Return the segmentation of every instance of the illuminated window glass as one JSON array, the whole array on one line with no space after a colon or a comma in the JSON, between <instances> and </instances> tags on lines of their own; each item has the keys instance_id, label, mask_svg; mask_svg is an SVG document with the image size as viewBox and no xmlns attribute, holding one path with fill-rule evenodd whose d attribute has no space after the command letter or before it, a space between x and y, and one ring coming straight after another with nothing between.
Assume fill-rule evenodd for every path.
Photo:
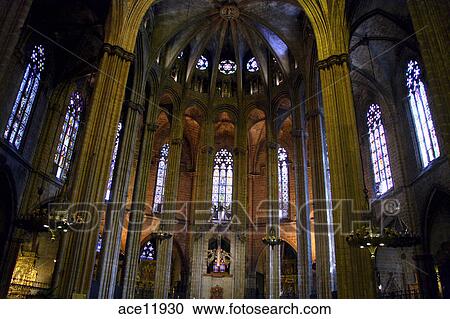
<instances>
[{"instance_id":1,"label":"illuminated window glass","mask_svg":"<svg viewBox=\"0 0 450 319\"><path fill-rule=\"evenodd\" d=\"M80 122L80 116L84 106L84 102L80 92L76 91L71 94L62 129L54 160L54 162L57 166L56 177L60 179L65 179L69 170L74 149L78 131Z\"/></svg>"},{"instance_id":2,"label":"illuminated window glass","mask_svg":"<svg viewBox=\"0 0 450 319\"><path fill-rule=\"evenodd\" d=\"M123 123L119 122L116 133L115 142L113 151L113 155L110 166L109 175L107 186L107 190L105 196L105 200L110 200L113 181L114 171L116 163L118 152L120 141L120 133L122 129L122 124Z\"/></svg>"},{"instance_id":3,"label":"illuminated window glass","mask_svg":"<svg viewBox=\"0 0 450 319\"><path fill-rule=\"evenodd\" d=\"M34 48L31 55L31 61L27 66L14 104L4 133L4 138L17 149L20 147L25 131L39 87L41 77L41 73L44 70L45 54L43 46L39 45Z\"/></svg>"},{"instance_id":4,"label":"illuminated window glass","mask_svg":"<svg viewBox=\"0 0 450 319\"><path fill-rule=\"evenodd\" d=\"M167 168L168 162L169 146L168 144L164 144L161 149L159 158L156 182L154 195L153 210L156 213L162 213L162 206L164 201L165 181L166 183Z\"/></svg>"},{"instance_id":5,"label":"illuminated window glass","mask_svg":"<svg viewBox=\"0 0 450 319\"><path fill-rule=\"evenodd\" d=\"M237 69L237 67L236 63L230 60L224 60L219 63L219 71L224 74L226 75L230 75L235 73Z\"/></svg>"},{"instance_id":6,"label":"illuminated window glass","mask_svg":"<svg viewBox=\"0 0 450 319\"><path fill-rule=\"evenodd\" d=\"M140 256L140 260L146 260L151 261L156 259L156 254L153 242L150 239L144 246L141 252Z\"/></svg>"},{"instance_id":7,"label":"illuminated window glass","mask_svg":"<svg viewBox=\"0 0 450 319\"><path fill-rule=\"evenodd\" d=\"M425 86L422 80L422 72L417 61L410 61L407 68L407 86L409 93L409 103L415 128L419 151L422 161L423 167L427 167L429 163L440 156L440 151L430 110Z\"/></svg>"},{"instance_id":8,"label":"illuminated window glass","mask_svg":"<svg viewBox=\"0 0 450 319\"><path fill-rule=\"evenodd\" d=\"M226 149L220 149L216 154L214 159L213 172L212 201L213 208L212 209L212 220L216 221L231 220L231 207L233 188L233 156L231 152Z\"/></svg>"},{"instance_id":9,"label":"illuminated window glass","mask_svg":"<svg viewBox=\"0 0 450 319\"><path fill-rule=\"evenodd\" d=\"M280 207L279 208L279 218L288 218L289 204L289 175L288 156L287 152L284 148L280 147L278 150L278 198Z\"/></svg>"},{"instance_id":10,"label":"illuminated window glass","mask_svg":"<svg viewBox=\"0 0 450 319\"><path fill-rule=\"evenodd\" d=\"M209 64L207 58L202 55L198 60L196 66L196 68L202 71L207 69Z\"/></svg>"},{"instance_id":11,"label":"illuminated window glass","mask_svg":"<svg viewBox=\"0 0 450 319\"><path fill-rule=\"evenodd\" d=\"M177 58L180 59L182 59L184 55L184 51L181 51L178 56Z\"/></svg>"},{"instance_id":12,"label":"illuminated window glass","mask_svg":"<svg viewBox=\"0 0 450 319\"><path fill-rule=\"evenodd\" d=\"M254 73L252 72L257 72L259 70L259 66L257 62L255 57L253 57L248 61L247 65L247 69L248 71Z\"/></svg>"},{"instance_id":13,"label":"illuminated window glass","mask_svg":"<svg viewBox=\"0 0 450 319\"><path fill-rule=\"evenodd\" d=\"M96 248L96 252L99 253L101 252L102 244L102 237L100 234L98 237Z\"/></svg>"},{"instance_id":14,"label":"illuminated window glass","mask_svg":"<svg viewBox=\"0 0 450 319\"><path fill-rule=\"evenodd\" d=\"M371 155L374 177L376 194L381 195L385 193L393 187L393 183L387 146L384 127L382 121L381 111L379 105L373 103L369 108L367 115L367 123L369 131L369 136Z\"/></svg>"}]
</instances>

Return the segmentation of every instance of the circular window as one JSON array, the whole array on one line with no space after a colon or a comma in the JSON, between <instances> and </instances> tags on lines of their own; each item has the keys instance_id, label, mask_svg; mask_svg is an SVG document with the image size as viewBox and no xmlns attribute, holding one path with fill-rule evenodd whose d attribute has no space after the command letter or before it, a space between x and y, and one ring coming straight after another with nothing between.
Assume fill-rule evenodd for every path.
<instances>
[{"instance_id":1,"label":"circular window","mask_svg":"<svg viewBox=\"0 0 450 319\"><path fill-rule=\"evenodd\" d=\"M237 69L237 66L235 62L230 60L223 60L225 61L221 61L219 65L219 71L224 74L227 75L229 75L235 73Z\"/></svg>"},{"instance_id":2,"label":"circular window","mask_svg":"<svg viewBox=\"0 0 450 319\"><path fill-rule=\"evenodd\" d=\"M196 68L202 71L207 69L209 64L207 58L202 55L201 55L198 61L197 60Z\"/></svg>"},{"instance_id":3,"label":"circular window","mask_svg":"<svg viewBox=\"0 0 450 319\"><path fill-rule=\"evenodd\" d=\"M247 69L248 71L254 73L252 72L257 72L259 69L259 67L255 57L254 57L250 59L247 64Z\"/></svg>"}]
</instances>

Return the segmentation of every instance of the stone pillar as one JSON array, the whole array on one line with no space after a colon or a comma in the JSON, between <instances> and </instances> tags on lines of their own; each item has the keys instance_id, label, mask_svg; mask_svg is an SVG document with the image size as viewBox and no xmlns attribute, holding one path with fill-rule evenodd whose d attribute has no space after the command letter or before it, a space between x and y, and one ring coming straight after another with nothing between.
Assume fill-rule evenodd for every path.
<instances>
[{"instance_id":1,"label":"stone pillar","mask_svg":"<svg viewBox=\"0 0 450 319\"><path fill-rule=\"evenodd\" d=\"M317 99L313 99L308 104L307 123L310 151L309 156L310 160L312 183L312 191L313 197L312 206L314 214L314 230L316 250L316 282L317 298L332 298L332 293L330 266L330 236L329 229L331 221L328 218L328 210L326 188L326 178L327 170L324 159L324 149L323 144L321 112L318 104Z\"/></svg>"},{"instance_id":2,"label":"stone pillar","mask_svg":"<svg viewBox=\"0 0 450 319\"><path fill-rule=\"evenodd\" d=\"M234 158L233 187L233 213L238 218L233 218L232 230L235 234L235 250L233 254L233 264L232 264L234 280L233 290L233 298L242 299L245 297L246 278L246 249L248 237L247 234L247 179L248 181L247 172L248 156L247 147L247 127L244 119L240 119L237 126L237 132L235 141Z\"/></svg>"},{"instance_id":3,"label":"stone pillar","mask_svg":"<svg viewBox=\"0 0 450 319\"><path fill-rule=\"evenodd\" d=\"M174 227L176 211L178 207L176 203L178 190L180 171L180 166L183 138L183 115L181 110L177 110L173 117L171 133L171 141L168 160L168 171L166 179L165 194L163 211L161 217L160 231L170 233ZM171 268L173 245L173 236L159 242L157 253L157 262L155 280L155 289L154 298L163 299L167 298L170 290L171 278Z\"/></svg>"},{"instance_id":4,"label":"stone pillar","mask_svg":"<svg viewBox=\"0 0 450 319\"><path fill-rule=\"evenodd\" d=\"M190 298L201 298L201 294L203 270L204 263L206 262L205 235L206 228L211 212L211 198L212 170L214 151L213 145L214 143L214 127L212 121L207 118L203 123L202 129L201 144L199 151L197 164L196 198L195 196L193 223L192 229L193 233L192 248L191 280L190 289Z\"/></svg>"},{"instance_id":5,"label":"stone pillar","mask_svg":"<svg viewBox=\"0 0 450 319\"><path fill-rule=\"evenodd\" d=\"M82 203L72 213L78 213L84 218L85 223L75 231L69 233L63 261L61 283L57 290L57 296L61 298L88 298L94 266L99 225L98 212L93 204L103 202L108 178L113 149L125 91L125 87L130 65L134 55L117 46L105 44L95 88L92 96L89 117L87 121L86 128L75 169L71 186L70 199L71 203Z\"/></svg>"},{"instance_id":6,"label":"stone pillar","mask_svg":"<svg viewBox=\"0 0 450 319\"><path fill-rule=\"evenodd\" d=\"M276 141L276 134L274 131L274 122L272 116L268 116L266 121L267 139L267 161L266 174L268 191L267 195L268 205L267 236L272 229L275 231L275 235L279 238L280 234L280 224L278 198L278 167L277 163L278 149L278 144ZM266 277L265 284L266 296L271 299L276 299L280 298L281 290L281 264L280 245L276 245L274 246L267 246L266 251L266 257L267 261L266 270Z\"/></svg>"},{"instance_id":7,"label":"stone pillar","mask_svg":"<svg viewBox=\"0 0 450 319\"><path fill-rule=\"evenodd\" d=\"M361 161L351 83L349 73L348 54L334 55L317 63L319 69L323 93L323 100L325 115L325 125L329 150L329 159L331 179L331 191L335 205L333 207L333 220L340 225L335 238L336 263L338 278L338 298L375 298L375 291L374 278L370 258L357 248L350 247L346 241L346 236L353 230L353 222L361 220L361 210L367 210L367 205L365 201Z\"/></svg>"},{"instance_id":8,"label":"stone pillar","mask_svg":"<svg viewBox=\"0 0 450 319\"><path fill-rule=\"evenodd\" d=\"M429 92L428 96L432 115L436 128L436 132L441 150L442 155L449 155L450 153L450 57L448 50L448 45L450 42L450 2L446 0L407 0L410 13L419 43L426 70L426 77Z\"/></svg>"},{"instance_id":9,"label":"stone pillar","mask_svg":"<svg viewBox=\"0 0 450 319\"><path fill-rule=\"evenodd\" d=\"M146 199L148 180L150 173L154 136L157 129L155 122L158 108L153 105L159 105L159 92L152 96L150 103L151 106L147 109L146 119L141 141L138 163L134 185L132 201L127 233L125 261L123 271L123 283L122 298L130 299L134 298L140 251L140 244L142 228L145 213L147 209Z\"/></svg>"},{"instance_id":10,"label":"stone pillar","mask_svg":"<svg viewBox=\"0 0 450 319\"><path fill-rule=\"evenodd\" d=\"M308 186L306 135L304 129L304 120L301 114L302 111L297 108L294 112L293 117L293 129L292 136L294 144L294 168L295 180L296 210L296 228L297 250L297 270L298 274L297 287L299 293L299 297L303 299L309 298L312 292L312 263L310 217L309 195ZM300 106L300 103L295 104Z\"/></svg>"},{"instance_id":11,"label":"stone pillar","mask_svg":"<svg viewBox=\"0 0 450 319\"><path fill-rule=\"evenodd\" d=\"M127 194L130 179L131 167L133 162L138 132L142 118L144 107L132 101L128 101L128 110L124 126L124 131L120 141L120 152L117 159L117 164L115 168L114 178L111 193L111 199L107 209L105 225L102 237L102 246L99 267L99 293L98 298L114 298L114 293L116 286L122 235L122 228L124 217ZM139 98L139 103L143 103L143 98ZM134 94L136 96L143 96L143 92L142 95Z\"/></svg>"}]
</instances>

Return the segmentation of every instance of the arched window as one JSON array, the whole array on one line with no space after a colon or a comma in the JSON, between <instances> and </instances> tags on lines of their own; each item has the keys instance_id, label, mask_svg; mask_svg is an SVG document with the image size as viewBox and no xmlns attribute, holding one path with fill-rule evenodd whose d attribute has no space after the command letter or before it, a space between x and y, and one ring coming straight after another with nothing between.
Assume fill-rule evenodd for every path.
<instances>
[{"instance_id":1,"label":"arched window","mask_svg":"<svg viewBox=\"0 0 450 319\"><path fill-rule=\"evenodd\" d=\"M14 104L4 133L4 138L17 149L20 147L25 131L39 87L41 77L41 73L44 69L45 55L43 46L40 45L35 47L33 51L32 50L31 60L26 69Z\"/></svg>"},{"instance_id":2,"label":"arched window","mask_svg":"<svg viewBox=\"0 0 450 319\"><path fill-rule=\"evenodd\" d=\"M287 152L284 148L280 147L278 149L278 198L280 207L279 208L279 217L283 219L288 218L289 206L289 177L288 156Z\"/></svg>"},{"instance_id":3,"label":"arched window","mask_svg":"<svg viewBox=\"0 0 450 319\"><path fill-rule=\"evenodd\" d=\"M99 234L96 247L96 252L99 253L101 252L102 246L102 236Z\"/></svg>"},{"instance_id":4,"label":"arched window","mask_svg":"<svg viewBox=\"0 0 450 319\"><path fill-rule=\"evenodd\" d=\"M393 187L393 183L387 146L385 134L380 107L376 104L371 104L367 113L367 124L369 132L370 147L371 153L371 158L373 169L375 184L375 191L377 195L381 195L385 193Z\"/></svg>"},{"instance_id":5,"label":"arched window","mask_svg":"<svg viewBox=\"0 0 450 319\"><path fill-rule=\"evenodd\" d=\"M140 260L144 260L151 261L156 259L156 252L154 246L154 244L152 240L149 240L144 246L141 252L140 256Z\"/></svg>"},{"instance_id":6,"label":"arched window","mask_svg":"<svg viewBox=\"0 0 450 319\"><path fill-rule=\"evenodd\" d=\"M167 168L168 162L169 146L168 144L164 144L161 149L158 163L158 167L156 181L154 196L153 209L153 213L161 213L164 200L165 182L166 182Z\"/></svg>"},{"instance_id":7,"label":"arched window","mask_svg":"<svg viewBox=\"0 0 450 319\"><path fill-rule=\"evenodd\" d=\"M430 110L427 97L426 89L422 80L422 72L417 61L411 60L408 65L406 74L407 78L407 86L409 93L409 103L415 128L418 145L423 167L427 167L429 163L440 156L440 151Z\"/></svg>"},{"instance_id":8,"label":"arched window","mask_svg":"<svg viewBox=\"0 0 450 319\"><path fill-rule=\"evenodd\" d=\"M56 173L56 177L60 179L65 179L69 170L80 122L80 116L84 106L84 102L80 92L76 91L71 94L65 117L64 122L60 136L59 142L55 156L54 161L57 167Z\"/></svg>"},{"instance_id":9,"label":"arched window","mask_svg":"<svg viewBox=\"0 0 450 319\"><path fill-rule=\"evenodd\" d=\"M110 200L113 181L114 173L114 171L116 163L120 141L120 135L122 128L122 124L123 123L119 122L116 133L115 142L113 152L113 156L110 165L109 175L108 179L107 188L105 196L105 200Z\"/></svg>"},{"instance_id":10,"label":"arched window","mask_svg":"<svg viewBox=\"0 0 450 319\"><path fill-rule=\"evenodd\" d=\"M259 70L259 66L257 62L255 57L253 57L248 61L247 66L247 70L252 73L257 72Z\"/></svg>"},{"instance_id":11,"label":"arched window","mask_svg":"<svg viewBox=\"0 0 450 319\"><path fill-rule=\"evenodd\" d=\"M212 197L212 220L216 222L227 221L231 219L231 207L233 187L233 156L231 152L226 149L220 149L216 154L214 159L213 174Z\"/></svg>"},{"instance_id":12,"label":"arched window","mask_svg":"<svg viewBox=\"0 0 450 319\"><path fill-rule=\"evenodd\" d=\"M205 56L201 55L197 62L196 67L198 70L203 71L207 69L209 64L208 60Z\"/></svg>"}]
</instances>

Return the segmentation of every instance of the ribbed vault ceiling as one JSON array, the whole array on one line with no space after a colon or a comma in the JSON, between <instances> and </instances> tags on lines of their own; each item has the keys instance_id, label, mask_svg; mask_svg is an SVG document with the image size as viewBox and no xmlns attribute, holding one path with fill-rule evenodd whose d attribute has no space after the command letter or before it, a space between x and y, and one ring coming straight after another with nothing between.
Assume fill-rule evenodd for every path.
<instances>
[{"instance_id":1,"label":"ribbed vault ceiling","mask_svg":"<svg viewBox=\"0 0 450 319\"><path fill-rule=\"evenodd\" d=\"M237 63L239 76L246 64L249 56L255 56L261 69L261 76L268 82L268 65L269 51L278 62L284 75L288 77L292 71L292 57L298 60L305 56L302 38L306 20L304 13L295 0L241 0L231 1L209 0L162 0L152 8L153 22L153 30L151 34L151 59L155 58L161 50L165 50L164 68L169 69L181 51L189 46L191 52L188 63L187 74L187 80L191 77L198 59L203 52L209 52L209 65L216 71L220 61L229 58Z\"/></svg>"}]
</instances>

